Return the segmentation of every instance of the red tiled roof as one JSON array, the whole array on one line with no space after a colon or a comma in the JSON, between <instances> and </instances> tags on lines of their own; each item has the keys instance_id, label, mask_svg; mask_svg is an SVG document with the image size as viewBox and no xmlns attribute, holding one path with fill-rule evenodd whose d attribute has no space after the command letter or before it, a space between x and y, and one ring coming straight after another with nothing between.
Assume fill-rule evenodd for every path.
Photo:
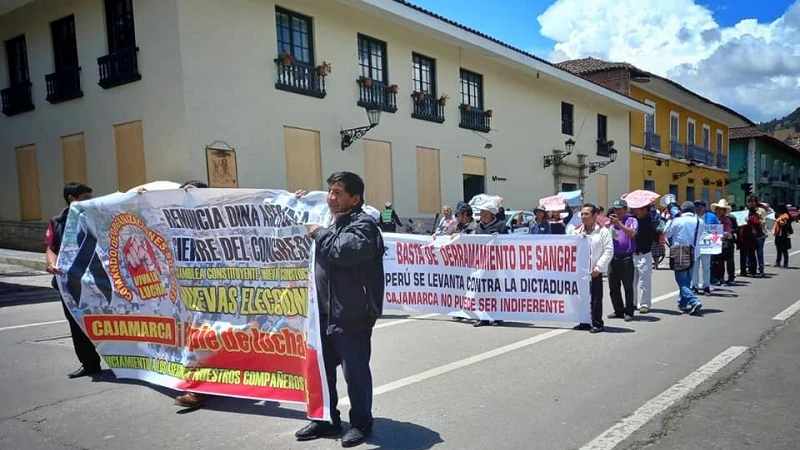
<instances>
[{"instance_id":1,"label":"red tiled roof","mask_svg":"<svg viewBox=\"0 0 800 450\"><path fill-rule=\"evenodd\" d=\"M427 15L492 42L499 45L545 64L563 71L571 75L579 76L579 75L563 68L558 65L504 42L490 36L475 29L466 26L426 9L413 4L404 0L393 0L397 3L409 8ZM581 77L582 79L611 92L633 100L639 103L646 104L629 95L609 88L595 81Z\"/></svg>"},{"instance_id":2,"label":"red tiled roof","mask_svg":"<svg viewBox=\"0 0 800 450\"><path fill-rule=\"evenodd\" d=\"M618 69L623 69L632 70L636 68L632 65L624 62L610 62L591 57L565 61L554 64L558 67L578 75L583 75L595 72L606 71Z\"/></svg>"},{"instance_id":3,"label":"red tiled roof","mask_svg":"<svg viewBox=\"0 0 800 450\"><path fill-rule=\"evenodd\" d=\"M683 91L688 94L693 96L704 102L721 109L739 118L752 126L756 124L746 117L732 109L724 105L715 102L694 92L674 81L640 69L630 63L620 62L610 62L601 60L596 58L589 57L580 59L564 61L556 64L556 66L580 76L584 76L592 73L601 72L619 69L625 69L647 76L663 80L678 89Z\"/></svg>"},{"instance_id":4,"label":"red tiled roof","mask_svg":"<svg viewBox=\"0 0 800 450\"><path fill-rule=\"evenodd\" d=\"M738 127L734 128L729 128L729 140L740 139L755 138L760 137L767 136L767 134L760 130L755 127Z\"/></svg>"}]
</instances>

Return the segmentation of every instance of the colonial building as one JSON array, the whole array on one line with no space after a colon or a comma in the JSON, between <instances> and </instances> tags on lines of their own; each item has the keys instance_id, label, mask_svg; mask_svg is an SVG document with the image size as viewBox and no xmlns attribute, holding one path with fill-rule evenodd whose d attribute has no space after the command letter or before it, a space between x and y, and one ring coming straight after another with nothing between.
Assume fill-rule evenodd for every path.
<instances>
[{"instance_id":1,"label":"colonial building","mask_svg":"<svg viewBox=\"0 0 800 450\"><path fill-rule=\"evenodd\" d=\"M761 201L774 205L780 203L800 204L800 150L754 127L745 127L741 128L732 128L730 132L730 158L731 164L729 192L734 198L733 202L738 206L745 206L747 194L757 194Z\"/></svg>"},{"instance_id":2,"label":"colonial building","mask_svg":"<svg viewBox=\"0 0 800 450\"><path fill-rule=\"evenodd\" d=\"M587 200L603 203L628 188L625 178L630 169L627 152L621 152L616 162L599 171L604 180L586 184L591 161L586 155L609 154L611 140L619 150L629 148L629 113L641 114L653 110L641 102L563 70L543 60L401 0L229 0L6 0L9 9L0 12L0 37L5 43L0 67L4 116L0 117L0 148L16 162L0 167L0 185L6 194L0 216L7 226L40 222L63 207L60 190L65 181L86 181L100 195L155 180L207 179L215 186L321 189L328 174L339 169L364 173L370 205L393 201L401 217L432 217L442 206L482 192L503 196L510 207L532 207L537 199L563 187L587 185ZM543 158L565 150L569 141L572 151L555 175L542 176Z\"/></svg>"},{"instance_id":3,"label":"colonial building","mask_svg":"<svg viewBox=\"0 0 800 450\"><path fill-rule=\"evenodd\" d=\"M670 80L645 71L625 62L607 62L592 57L558 63L560 67L637 99L653 107L653 113L631 112L630 117L630 189L648 189L662 194L673 193L680 201L701 199L710 203L726 196L729 162L728 144L729 128L754 125L749 119L729 108L705 98Z\"/></svg>"}]
</instances>

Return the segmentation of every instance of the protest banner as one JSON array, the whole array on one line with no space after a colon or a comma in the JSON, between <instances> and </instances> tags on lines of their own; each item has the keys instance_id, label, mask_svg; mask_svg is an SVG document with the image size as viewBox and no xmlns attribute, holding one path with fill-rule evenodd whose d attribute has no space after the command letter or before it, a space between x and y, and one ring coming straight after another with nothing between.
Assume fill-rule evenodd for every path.
<instances>
[{"instance_id":1,"label":"protest banner","mask_svg":"<svg viewBox=\"0 0 800 450\"><path fill-rule=\"evenodd\" d=\"M386 284L384 309L397 309L475 317L484 320L506 320L590 323L590 241L577 236L553 235L513 235L495 236L461 235L452 240L447 236L434 240L430 237L384 234L387 251L384 257Z\"/></svg>"},{"instance_id":2,"label":"protest banner","mask_svg":"<svg viewBox=\"0 0 800 450\"><path fill-rule=\"evenodd\" d=\"M628 204L629 208L639 208L647 206L660 197L660 194L647 190L635 190L635 191L622 195L621 198L625 200Z\"/></svg>"},{"instance_id":3,"label":"protest banner","mask_svg":"<svg viewBox=\"0 0 800 450\"><path fill-rule=\"evenodd\" d=\"M58 261L59 287L67 306L117 377L138 379L175 389L211 394L307 404L307 415L312 419L330 420L330 410L321 345L313 275L313 240L307 236L307 223L328 223L330 216L323 193L313 193L301 199L285 191L268 190L180 189L136 193L119 193L72 204Z\"/></svg>"},{"instance_id":4,"label":"protest banner","mask_svg":"<svg viewBox=\"0 0 800 450\"><path fill-rule=\"evenodd\" d=\"M543 206L546 211L563 211L567 207L566 200L562 195L558 194L552 196L539 199L539 205Z\"/></svg>"},{"instance_id":5,"label":"protest banner","mask_svg":"<svg viewBox=\"0 0 800 450\"><path fill-rule=\"evenodd\" d=\"M706 224L701 232L700 241L700 255L714 255L722 253L722 244L724 233L723 225L719 224Z\"/></svg>"}]
</instances>

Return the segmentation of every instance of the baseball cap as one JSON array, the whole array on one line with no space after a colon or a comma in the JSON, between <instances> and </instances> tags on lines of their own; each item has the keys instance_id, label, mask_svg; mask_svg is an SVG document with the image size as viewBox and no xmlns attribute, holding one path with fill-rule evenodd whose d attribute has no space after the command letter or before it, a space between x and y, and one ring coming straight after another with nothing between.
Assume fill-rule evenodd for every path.
<instances>
[{"instance_id":1,"label":"baseball cap","mask_svg":"<svg viewBox=\"0 0 800 450\"><path fill-rule=\"evenodd\" d=\"M699 201L695 201L694 204L696 208L706 208L707 206L706 202L701 200L697 200Z\"/></svg>"},{"instance_id":2,"label":"baseball cap","mask_svg":"<svg viewBox=\"0 0 800 450\"><path fill-rule=\"evenodd\" d=\"M612 207L614 209L628 208L628 205L626 201L621 199L618 199L613 202Z\"/></svg>"},{"instance_id":3,"label":"baseball cap","mask_svg":"<svg viewBox=\"0 0 800 450\"><path fill-rule=\"evenodd\" d=\"M471 215L473 210L471 206L465 202L461 201L456 205L456 213L467 213Z\"/></svg>"},{"instance_id":4,"label":"baseball cap","mask_svg":"<svg viewBox=\"0 0 800 450\"><path fill-rule=\"evenodd\" d=\"M390 202L386 202L385 205L386 208L388 208L392 206L392 203Z\"/></svg>"},{"instance_id":5,"label":"baseball cap","mask_svg":"<svg viewBox=\"0 0 800 450\"><path fill-rule=\"evenodd\" d=\"M695 203L694 203L690 201L685 201L681 206L681 210L685 212L694 212L695 210Z\"/></svg>"}]
</instances>

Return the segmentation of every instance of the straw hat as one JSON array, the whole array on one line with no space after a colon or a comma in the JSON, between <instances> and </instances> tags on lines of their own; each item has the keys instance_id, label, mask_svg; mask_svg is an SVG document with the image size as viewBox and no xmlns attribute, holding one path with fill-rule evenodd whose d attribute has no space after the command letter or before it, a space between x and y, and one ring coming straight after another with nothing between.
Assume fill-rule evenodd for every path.
<instances>
[{"instance_id":1,"label":"straw hat","mask_svg":"<svg viewBox=\"0 0 800 450\"><path fill-rule=\"evenodd\" d=\"M717 202L712 204L711 207L714 211L715 210L719 208L725 209L730 213L732 209L730 205L728 204L727 200L723 198L724 199L721 199Z\"/></svg>"}]
</instances>

